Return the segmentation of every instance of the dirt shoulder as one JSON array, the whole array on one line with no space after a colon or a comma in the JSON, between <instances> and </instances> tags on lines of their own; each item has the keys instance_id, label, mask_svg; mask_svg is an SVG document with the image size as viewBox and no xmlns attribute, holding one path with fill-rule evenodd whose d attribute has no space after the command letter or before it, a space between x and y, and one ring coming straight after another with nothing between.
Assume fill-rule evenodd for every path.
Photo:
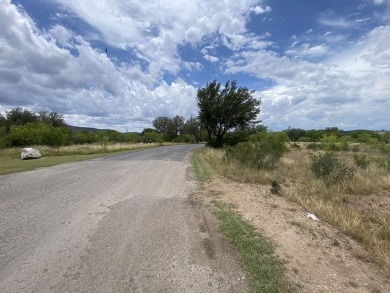
<instances>
[{"instance_id":1,"label":"dirt shoulder","mask_svg":"<svg viewBox=\"0 0 390 293\"><path fill-rule=\"evenodd\" d=\"M364 248L355 241L342 233L332 226L321 220L315 221L309 218L306 211L300 206L287 200L283 196L271 195L269 186L242 183L236 182L220 176L205 184L203 194L207 203L216 200L228 204L246 220L254 226L258 232L271 240L276 245L276 254L284 261L288 278L297 285L298 291L310 293L319 292L369 292L380 293L390 292L390 279L378 267L359 258L359 255L364 255Z\"/></svg>"}]
</instances>

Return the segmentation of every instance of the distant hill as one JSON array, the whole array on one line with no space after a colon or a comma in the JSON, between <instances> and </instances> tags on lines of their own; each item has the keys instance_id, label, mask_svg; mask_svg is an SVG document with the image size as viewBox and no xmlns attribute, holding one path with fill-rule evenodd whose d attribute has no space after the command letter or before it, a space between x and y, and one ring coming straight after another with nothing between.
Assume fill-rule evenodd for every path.
<instances>
[{"instance_id":1,"label":"distant hill","mask_svg":"<svg viewBox=\"0 0 390 293\"><path fill-rule=\"evenodd\" d=\"M67 125L68 129L72 131L83 132L83 131L92 132L112 131L114 132L123 133L121 132L110 129L102 129L87 127L81 127L77 126ZM136 134L141 134L138 132L127 132L125 133Z\"/></svg>"},{"instance_id":2,"label":"distant hill","mask_svg":"<svg viewBox=\"0 0 390 293\"><path fill-rule=\"evenodd\" d=\"M78 131L80 132L85 131L92 132L109 131L113 131L115 130L105 129L100 129L87 127L83 127L67 125L68 129L72 131Z\"/></svg>"}]
</instances>

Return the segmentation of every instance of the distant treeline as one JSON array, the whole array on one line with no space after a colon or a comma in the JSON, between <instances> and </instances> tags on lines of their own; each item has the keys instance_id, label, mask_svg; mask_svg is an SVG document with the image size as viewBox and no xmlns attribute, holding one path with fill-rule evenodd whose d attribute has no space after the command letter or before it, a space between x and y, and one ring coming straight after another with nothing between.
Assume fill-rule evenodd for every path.
<instances>
[{"instance_id":1,"label":"distant treeline","mask_svg":"<svg viewBox=\"0 0 390 293\"><path fill-rule=\"evenodd\" d=\"M117 143L124 142L142 142L145 140L150 141L150 139L142 133L122 133L112 130L101 130L89 128L82 128L69 126L66 124L62 115L55 112L43 112L35 113L28 110L17 107L6 113L5 117L0 114L0 147L20 147L36 145L60 146L76 144L101 143L113 142Z\"/></svg>"},{"instance_id":2,"label":"distant treeline","mask_svg":"<svg viewBox=\"0 0 390 293\"><path fill-rule=\"evenodd\" d=\"M6 116L0 115L0 147L20 147L36 145L61 146L66 145L99 143L103 144L128 142L133 143L142 143L170 141L192 143L198 142L201 138L201 130L200 125L197 119L192 117L186 121L180 115L173 118L163 117L156 118L153 122L156 128L146 128L141 132L129 132L123 133L112 130L104 130L66 125L63 115L55 112L41 112L35 113L28 110L18 107L6 112Z\"/></svg>"},{"instance_id":3,"label":"distant treeline","mask_svg":"<svg viewBox=\"0 0 390 293\"><path fill-rule=\"evenodd\" d=\"M364 130L360 130L344 131L336 127L330 127L325 129L317 130L307 130L296 128L289 128L283 131L289 136L290 141L297 142L339 142L344 141L362 143L372 143L379 142L390 143L390 132L384 130L380 132L376 131Z\"/></svg>"},{"instance_id":4,"label":"distant treeline","mask_svg":"<svg viewBox=\"0 0 390 293\"><path fill-rule=\"evenodd\" d=\"M209 145L213 145L214 135L209 139L206 130L197 117L190 117L187 121L181 116L176 116L172 118L164 116L155 118L152 122L153 128L146 128L141 132L131 132L123 133L112 130L103 130L71 126L66 124L62 115L55 112L40 112L36 113L17 107L8 112L3 117L0 113L0 147L20 147L36 145L60 146L65 145L99 143L103 144L129 142L133 143L150 142L162 142L166 141L192 143L206 140ZM366 130L344 131L335 127L330 127L325 129L315 130L307 130L296 128L289 128L281 132L292 142L318 142L331 144L349 142L375 144L379 143L390 144L390 132L378 132ZM222 140L224 145L233 146L241 142L245 142L254 134L268 131L266 126L260 125L256 125L241 129L236 129L227 133Z\"/></svg>"}]
</instances>

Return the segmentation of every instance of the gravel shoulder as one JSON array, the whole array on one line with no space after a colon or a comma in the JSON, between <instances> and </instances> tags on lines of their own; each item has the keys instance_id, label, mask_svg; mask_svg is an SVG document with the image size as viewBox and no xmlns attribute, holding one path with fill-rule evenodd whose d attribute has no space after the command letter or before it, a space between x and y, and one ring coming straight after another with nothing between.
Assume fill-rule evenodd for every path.
<instances>
[{"instance_id":1,"label":"gravel shoulder","mask_svg":"<svg viewBox=\"0 0 390 293\"><path fill-rule=\"evenodd\" d=\"M206 202L211 202L215 200L228 204L248 222L252 224L259 233L275 243L276 253L285 264L287 277L297 286L299 292L307 293L322 292L343 292L360 293L366 292L381 293L390 292L390 280L378 267L359 258L364 252L364 248L352 239L346 236L335 228L323 221L314 221L307 217L307 212L301 207L284 199L283 196L271 195L269 186L240 183L221 177L216 177L204 185L203 197Z\"/></svg>"}]
</instances>

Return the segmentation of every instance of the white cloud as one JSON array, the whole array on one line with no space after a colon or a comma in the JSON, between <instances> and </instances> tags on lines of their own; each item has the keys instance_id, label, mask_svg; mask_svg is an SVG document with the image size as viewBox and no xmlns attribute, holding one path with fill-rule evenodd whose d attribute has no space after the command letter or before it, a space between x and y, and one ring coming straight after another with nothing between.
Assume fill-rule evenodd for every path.
<instances>
[{"instance_id":1,"label":"white cloud","mask_svg":"<svg viewBox=\"0 0 390 293\"><path fill-rule=\"evenodd\" d=\"M270 6L262 6L258 5L258 6L253 7L252 6L251 11L258 15L261 14L269 12L272 10Z\"/></svg>"},{"instance_id":2,"label":"white cloud","mask_svg":"<svg viewBox=\"0 0 390 293\"><path fill-rule=\"evenodd\" d=\"M307 43L300 44L298 47L297 44L299 42L294 42L290 47L285 53L286 55L297 58L302 58L306 59L322 57L328 54L328 48L326 44L322 44L311 46Z\"/></svg>"},{"instance_id":3,"label":"white cloud","mask_svg":"<svg viewBox=\"0 0 390 293\"><path fill-rule=\"evenodd\" d=\"M138 131L151 126L151 121L158 115L170 116L181 115L188 117L196 114L195 96L197 89L178 78L169 84L163 81L156 82L157 69L155 74L153 67L157 61L173 72L184 66L198 71L202 65L197 62L170 65L166 51L176 44L164 44L172 39L168 36L150 38L149 42L157 47L155 58L149 64L149 71L142 68L142 64L136 62L131 64L125 63L116 64L104 53L91 47L90 43L81 36L74 36L72 32L59 25L53 27L43 33L37 30L32 20L8 1L0 3L0 24L3 28L0 32L1 51L0 66L0 110L4 112L16 106L22 105L34 111L47 110L63 113L67 123L74 125L117 129L123 131L125 126L132 131ZM77 56L71 55L68 49L59 48L57 44L77 51ZM156 60L158 53L162 55Z\"/></svg>"},{"instance_id":4,"label":"white cloud","mask_svg":"<svg viewBox=\"0 0 390 293\"><path fill-rule=\"evenodd\" d=\"M159 1L149 0L139 1L101 0L97 6L95 1L91 0L79 1L56 0L64 8L64 13L76 15L91 26L91 29L98 31L102 40L112 46L124 49L133 49L142 58L149 62L149 70L157 79L163 70L174 74L180 69L181 61L177 51L177 45L187 42L195 44L201 41L203 37L217 33L231 37L245 33L246 13L260 1L256 0L245 0L241 1L229 0L223 2L217 1L200 2L196 1L173 1L165 0ZM266 6L264 9L269 10Z\"/></svg>"},{"instance_id":5,"label":"white cloud","mask_svg":"<svg viewBox=\"0 0 390 293\"><path fill-rule=\"evenodd\" d=\"M61 5L61 13L53 15L56 25L39 29L32 19L8 0L2 0L0 6L0 109L4 111L19 104L35 110L49 110L63 113L68 123L83 126L136 130L151 126L151 122L156 116L196 115L197 108L195 104L196 88L177 77L184 69L186 74L203 70L202 57L211 62L225 62L226 74L245 73L273 83L268 89L255 93L263 98L261 119L272 128L290 124L295 127L310 128L330 126L351 127L364 124L368 118L358 113L368 116L375 111L378 126L390 128L385 109L389 109L390 54L389 50L390 26L376 27L353 42L353 32L359 26L374 22L376 15L372 17L370 22L357 14L343 17L330 10L320 15L319 22L321 29L314 27L300 36L291 37L291 45L284 53L270 34L257 35L248 31L247 24L252 14L268 13L272 9L256 0L196 1L145 0L141 2L120 0L82 1L54 0ZM92 48L95 41L105 44L114 51L128 54L128 59L118 60L101 49ZM87 25L82 26L83 31L71 31L64 23L81 21ZM204 49L185 59L180 55L182 47L188 47L193 50ZM166 73L171 81L166 83L163 78Z\"/></svg>"},{"instance_id":6,"label":"white cloud","mask_svg":"<svg viewBox=\"0 0 390 293\"><path fill-rule=\"evenodd\" d=\"M74 33L68 30L68 29L61 25L54 25L53 27L49 29L48 34L49 39L50 37L54 39L59 45L64 47L71 48L73 47L72 40L73 36L74 38Z\"/></svg>"},{"instance_id":7,"label":"white cloud","mask_svg":"<svg viewBox=\"0 0 390 293\"><path fill-rule=\"evenodd\" d=\"M205 59L213 63L220 61L219 60L219 58L214 56L209 55L205 55L203 56L204 58Z\"/></svg>"},{"instance_id":8,"label":"white cloud","mask_svg":"<svg viewBox=\"0 0 390 293\"><path fill-rule=\"evenodd\" d=\"M326 15L322 15L319 19L319 23L326 26L338 28L352 28L353 26L353 22L346 19L342 17L337 17Z\"/></svg>"},{"instance_id":9,"label":"white cloud","mask_svg":"<svg viewBox=\"0 0 390 293\"><path fill-rule=\"evenodd\" d=\"M203 69L203 65L199 62L183 62L183 65L186 70L191 71L201 71Z\"/></svg>"},{"instance_id":10,"label":"white cloud","mask_svg":"<svg viewBox=\"0 0 390 293\"><path fill-rule=\"evenodd\" d=\"M16 7L7 1L3 1L0 5L0 27L2 27L0 34L0 38L2 45L0 50L3 57L0 60L0 68L5 68L17 70L24 70L26 69L32 73L41 74L58 74L61 70L70 61L70 55L68 51L58 48L54 42L48 41L42 36L40 36L39 32L31 19L24 14L18 11Z\"/></svg>"},{"instance_id":11,"label":"white cloud","mask_svg":"<svg viewBox=\"0 0 390 293\"><path fill-rule=\"evenodd\" d=\"M366 18L362 19L357 19L353 22L365 22L371 19L372 18Z\"/></svg>"},{"instance_id":12,"label":"white cloud","mask_svg":"<svg viewBox=\"0 0 390 293\"><path fill-rule=\"evenodd\" d=\"M275 85L257 94L263 98L263 121L276 129L281 125L287 125L292 124L297 127L308 128L324 127L334 125L348 129L370 125L378 125L378 127L390 127L386 109L390 109L390 85L388 81L390 77L390 26L383 26L374 29L341 51L331 52L331 56L320 63L313 63L298 59L293 59L268 51L251 52L249 51L238 53L226 63L226 73L245 72L264 79L272 79ZM375 113L375 124L371 120L373 113ZM321 113L317 113L316 109L321 109Z\"/></svg>"}]
</instances>

